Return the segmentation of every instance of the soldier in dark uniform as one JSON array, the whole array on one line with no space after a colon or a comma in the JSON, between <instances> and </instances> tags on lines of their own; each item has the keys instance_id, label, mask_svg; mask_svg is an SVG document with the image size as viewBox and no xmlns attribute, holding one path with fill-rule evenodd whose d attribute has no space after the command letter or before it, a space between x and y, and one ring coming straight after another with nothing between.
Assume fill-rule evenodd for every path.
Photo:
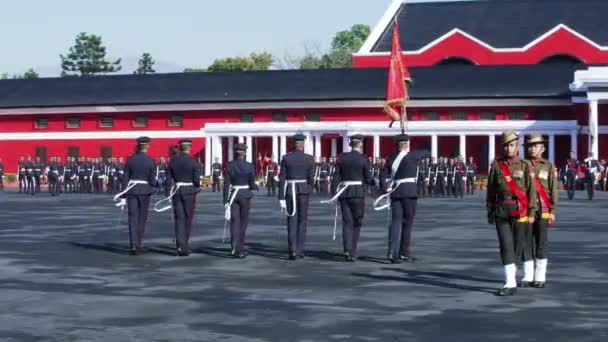
<instances>
[{"instance_id":1,"label":"soldier in dark uniform","mask_svg":"<svg viewBox=\"0 0 608 342\"><path fill-rule=\"evenodd\" d=\"M308 212L309 196L314 188L314 158L310 155L304 153L304 144L306 136L298 134L292 137L294 144L294 151L283 156L280 166L279 181L279 197L281 210L287 213L287 217L289 259L294 261L298 257L303 258L308 218Z\"/></svg>"},{"instance_id":2,"label":"soldier in dark uniform","mask_svg":"<svg viewBox=\"0 0 608 342\"><path fill-rule=\"evenodd\" d=\"M160 157L160 159L159 163L157 167L157 177L159 189L163 189L164 191L166 180L167 182L167 172L168 166L165 157Z\"/></svg>"},{"instance_id":3,"label":"soldier in dark uniform","mask_svg":"<svg viewBox=\"0 0 608 342\"><path fill-rule=\"evenodd\" d=\"M436 190L436 194L442 197L446 196L448 180L447 182L447 174L449 167L446 163L444 158L440 157L437 164L436 169L436 182L435 186Z\"/></svg>"},{"instance_id":4,"label":"soldier in dark uniform","mask_svg":"<svg viewBox=\"0 0 608 342\"><path fill-rule=\"evenodd\" d=\"M2 158L0 158L0 191L4 191L4 166Z\"/></svg>"},{"instance_id":5,"label":"soldier in dark uniform","mask_svg":"<svg viewBox=\"0 0 608 342\"><path fill-rule=\"evenodd\" d=\"M87 169L87 164L84 157L80 157L78 166L77 170L78 178L79 183L78 181L79 193L83 193L87 192L88 174Z\"/></svg>"},{"instance_id":6,"label":"soldier in dark uniform","mask_svg":"<svg viewBox=\"0 0 608 342\"><path fill-rule=\"evenodd\" d=\"M598 160L594 159L592 154L590 153L588 158L585 159L581 165L581 170L584 175L584 182L587 192L589 201L593 199L596 185L598 177L602 171L601 166Z\"/></svg>"},{"instance_id":7,"label":"soldier in dark uniform","mask_svg":"<svg viewBox=\"0 0 608 342\"><path fill-rule=\"evenodd\" d=\"M25 164L26 162L24 157L20 155L20 159L18 163L18 177L19 193L23 193L26 192L27 185L27 181Z\"/></svg>"},{"instance_id":8,"label":"soldier in dark uniform","mask_svg":"<svg viewBox=\"0 0 608 342\"><path fill-rule=\"evenodd\" d=\"M117 175L115 159L113 157L109 157L105 167L107 179L107 183L106 192L109 193L114 193L115 191L116 184L117 180Z\"/></svg>"},{"instance_id":9,"label":"soldier in dark uniform","mask_svg":"<svg viewBox=\"0 0 608 342\"><path fill-rule=\"evenodd\" d=\"M487 195L487 201L488 223L496 225L500 246L501 258L505 273L505 285L497 291L498 296L510 296L515 294L517 290L516 274L517 270L516 263L520 261L530 261L533 257L530 252L529 246L525 237L530 228L530 224L534 223L537 209L537 198L536 189L530 173L530 164L526 161L519 158L519 136L513 131L506 131L502 133L503 151L503 156L492 163L488 178Z\"/></svg>"},{"instance_id":10,"label":"soldier in dark uniform","mask_svg":"<svg viewBox=\"0 0 608 342\"><path fill-rule=\"evenodd\" d=\"M319 181L320 193L323 194L327 194L329 190L329 176L330 166L325 157L322 157L319 166Z\"/></svg>"},{"instance_id":11,"label":"soldier in dark uniform","mask_svg":"<svg viewBox=\"0 0 608 342\"><path fill-rule=\"evenodd\" d=\"M455 185L454 181L455 175L455 167L454 160L451 158L447 158L448 162L447 161L446 174L446 191L447 197L455 196Z\"/></svg>"},{"instance_id":12,"label":"soldier in dark uniform","mask_svg":"<svg viewBox=\"0 0 608 342\"><path fill-rule=\"evenodd\" d=\"M215 192L219 192L220 190L220 181L222 176L223 168L221 163L219 163L219 158L216 157L214 162L211 167L212 183L212 191Z\"/></svg>"},{"instance_id":13,"label":"soldier in dark uniform","mask_svg":"<svg viewBox=\"0 0 608 342\"><path fill-rule=\"evenodd\" d=\"M243 144L236 144L234 148L236 158L228 164L225 173L223 191L223 198L226 212L224 217L230 222L231 244L232 248L231 255L235 258L245 258L246 254L244 250L246 231L249 223L250 201L253 196L252 190L257 190L257 186L255 182L255 170L254 165L246 160L247 145Z\"/></svg>"},{"instance_id":14,"label":"soldier in dark uniform","mask_svg":"<svg viewBox=\"0 0 608 342\"><path fill-rule=\"evenodd\" d=\"M40 157L37 156L35 161L33 165L33 177L35 184L35 192L40 194L41 190L41 177L43 173L44 166L42 162L41 161Z\"/></svg>"},{"instance_id":15,"label":"soldier in dark uniform","mask_svg":"<svg viewBox=\"0 0 608 342\"><path fill-rule=\"evenodd\" d=\"M142 242L145 229L151 195L156 184L155 174L156 168L154 160L146 154L151 140L147 137L141 137L136 140L137 144L136 153L128 158L125 168L123 183L124 190L115 196L115 200L121 199L120 205L127 205L129 220L130 254L135 255L142 253Z\"/></svg>"},{"instance_id":16,"label":"soldier in dark uniform","mask_svg":"<svg viewBox=\"0 0 608 342\"><path fill-rule=\"evenodd\" d=\"M527 140L528 161L530 164L530 172L535 184L538 201L537 209L532 229L528 229L528 246L533 250L528 254L533 254L535 261L524 261L524 268L525 274L520 285L524 287L530 286L538 288L545 288L548 257L548 229L555 221L557 204L559 195L557 171L554 165L549 161L541 157L545 150L544 141L542 135L538 134L530 134Z\"/></svg>"},{"instance_id":17,"label":"soldier in dark uniform","mask_svg":"<svg viewBox=\"0 0 608 342\"><path fill-rule=\"evenodd\" d=\"M74 157L68 157L67 162L64 168L64 192L69 193L75 192L75 184L74 180L76 177L76 172L77 166L74 160Z\"/></svg>"},{"instance_id":18,"label":"soldier in dark uniform","mask_svg":"<svg viewBox=\"0 0 608 342\"><path fill-rule=\"evenodd\" d=\"M428 193L430 197L436 197L437 195L437 166L438 166L435 160L435 158L430 158L429 166L428 171Z\"/></svg>"},{"instance_id":19,"label":"soldier in dark uniform","mask_svg":"<svg viewBox=\"0 0 608 342\"><path fill-rule=\"evenodd\" d=\"M35 193L35 186L34 167L34 163L31 156L28 156L27 160L24 164L25 168L25 172L27 184L26 191L25 193L33 196Z\"/></svg>"},{"instance_id":20,"label":"soldier in dark uniform","mask_svg":"<svg viewBox=\"0 0 608 342\"><path fill-rule=\"evenodd\" d=\"M578 173L580 169L580 166L576 156L575 152L570 152L570 157L566 160L564 168L565 172L564 177L566 190L567 190L568 199L571 200L574 198L576 189L576 182L578 179Z\"/></svg>"},{"instance_id":21,"label":"soldier in dark uniform","mask_svg":"<svg viewBox=\"0 0 608 342\"><path fill-rule=\"evenodd\" d=\"M58 196L60 189L59 181L60 175L60 166L55 157L51 157L49 166L48 177L48 185L49 191L52 196Z\"/></svg>"},{"instance_id":22,"label":"soldier in dark uniform","mask_svg":"<svg viewBox=\"0 0 608 342\"><path fill-rule=\"evenodd\" d=\"M96 158L94 162L93 169L93 178L94 192L99 194L103 192L103 188L105 176L105 166L102 160L102 158Z\"/></svg>"},{"instance_id":23,"label":"soldier in dark uniform","mask_svg":"<svg viewBox=\"0 0 608 342\"><path fill-rule=\"evenodd\" d=\"M116 165L117 175L117 182L115 191L119 192L123 191L123 186L125 174L125 168L126 166L124 162L124 158L123 157L119 157L118 162Z\"/></svg>"},{"instance_id":24,"label":"soldier in dark uniform","mask_svg":"<svg viewBox=\"0 0 608 342\"><path fill-rule=\"evenodd\" d=\"M363 135L355 135L350 137L350 141L351 151L341 154L336 163L336 170L332 182L332 199L326 202L331 203L336 200L339 200L342 217L342 233L344 257L347 262L354 262L357 252L357 247L365 211L365 190L367 185L374 186L374 181L370 172L370 166L368 160L362 152L363 146Z\"/></svg>"},{"instance_id":25,"label":"soldier in dark uniform","mask_svg":"<svg viewBox=\"0 0 608 342\"><path fill-rule=\"evenodd\" d=\"M170 162L167 166L166 171L165 194L171 199L173 208L175 228L176 252L178 256L188 256L190 253L189 243L196 204L196 196L200 189L200 183L201 167L197 160L190 155L192 144L191 140L186 139L179 142L180 152L171 158Z\"/></svg>"},{"instance_id":26,"label":"soldier in dark uniform","mask_svg":"<svg viewBox=\"0 0 608 342\"><path fill-rule=\"evenodd\" d=\"M469 157L469 161L466 165L466 184L467 194L474 195L476 177L477 175L477 166L474 162L473 157Z\"/></svg>"},{"instance_id":27,"label":"soldier in dark uniform","mask_svg":"<svg viewBox=\"0 0 608 342\"><path fill-rule=\"evenodd\" d=\"M271 156L266 166L266 173L265 171L266 182L267 196L276 196L277 183L278 173L279 168L277 163L273 160L274 156Z\"/></svg>"},{"instance_id":28,"label":"soldier in dark uniform","mask_svg":"<svg viewBox=\"0 0 608 342\"><path fill-rule=\"evenodd\" d=\"M466 169L463 161L460 158L455 161L454 176L454 197L458 197L462 198L464 197L466 178Z\"/></svg>"},{"instance_id":29,"label":"soldier in dark uniform","mask_svg":"<svg viewBox=\"0 0 608 342\"><path fill-rule=\"evenodd\" d=\"M374 203L374 210L381 210L391 208L391 221L389 229L389 242L387 258L392 263L411 262L417 259L410 254L411 236L416 212L417 198L416 183L417 185L417 167L419 160L430 156L430 152L426 151L409 151L409 137L406 133L395 136L397 147L397 151L391 154L383 171L383 175L382 179L390 178L391 180L385 194L379 197ZM389 200L391 203L380 205L383 200Z\"/></svg>"},{"instance_id":30,"label":"soldier in dark uniform","mask_svg":"<svg viewBox=\"0 0 608 342\"><path fill-rule=\"evenodd\" d=\"M428 166L426 163L426 159L419 161L417 172L418 172L417 185L417 193L419 197L426 197L426 187L427 175L426 177Z\"/></svg>"}]
</instances>

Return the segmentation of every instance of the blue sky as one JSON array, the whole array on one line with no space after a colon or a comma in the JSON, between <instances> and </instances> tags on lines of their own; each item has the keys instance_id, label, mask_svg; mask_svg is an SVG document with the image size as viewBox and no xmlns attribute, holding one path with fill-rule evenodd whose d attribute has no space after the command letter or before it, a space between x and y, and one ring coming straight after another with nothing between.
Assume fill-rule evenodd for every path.
<instances>
[{"instance_id":1,"label":"blue sky","mask_svg":"<svg viewBox=\"0 0 608 342\"><path fill-rule=\"evenodd\" d=\"M150 1L136 0L105 0L97 2L100 6L93 6L93 1L61 0L45 1L33 0L3 1L0 24L2 55L0 59L0 72L19 73L30 67L37 69L44 77L59 74L59 54L67 52L78 32L85 32L101 34L111 56L125 59L125 69L131 69L143 51L150 52L158 62L158 71L180 71L185 67L206 66L216 58L266 50L280 57L300 55L304 46L323 50L327 48L334 33L360 22L374 27L392 0L197 0Z\"/></svg>"}]
</instances>

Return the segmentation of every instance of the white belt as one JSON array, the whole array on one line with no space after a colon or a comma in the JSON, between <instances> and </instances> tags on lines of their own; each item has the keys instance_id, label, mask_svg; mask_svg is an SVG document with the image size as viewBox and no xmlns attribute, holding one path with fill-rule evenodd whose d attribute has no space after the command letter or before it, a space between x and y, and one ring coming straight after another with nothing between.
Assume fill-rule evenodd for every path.
<instances>
[{"instance_id":1,"label":"white belt","mask_svg":"<svg viewBox=\"0 0 608 342\"><path fill-rule=\"evenodd\" d=\"M342 194L346 191L348 187L353 186L359 186L363 185L362 181L342 181L338 186L336 190L336 194L328 200L324 200L319 203L326 204L330 204L335 203L335 214L333 234L333 240L336 240L336 235L338 215L338 205L336 202Z\"/></svg>"},{"instance_id":2,"label":"white belt","mask_svg":"<svg viewBox=\"0 0 608 342\"><path fill-rule=\"evenodd\" d=\"M32 169L27 169L27 172L31 172L34 170Z\"/></svg>"},{"instance_id":3,"label":"white belt","mask_svg":"<svg viewBox=\"0 0 608 342\"><path fill-rule=\"evenodd\" d=\"M147 181L139 180L129 180L129 181L124 191L121 192L114 196L114 201L119 201L121 197L137 185L140 184L148 184L148 182Z\"/></svg>"},{"instance_id":4,"label":"white belt","mask_svg":"<svg viewBox=\"0 0 608 342\"><path fill-rule=\"evenodd\" d=\"M296 184L303 183L307 183L307 180L286 180L284 186L283 192L283 196L285 199L287 192L287 188L289 184L291 187L292 193L292 197L293 213L290 214L290 213L286 211L286 215L290 217L294 217L295 216L297 211L296 198Z\"/></svg>"},{"instance_id":5,"label":"white belt","mask_svg":"<svg viewBox=\"0 0 608 342\"><path fill-rule=\"evenodd\" d=\"M249 189L249 185L231 185L230 188L230 195L229 200L225 207L225 219L228 223L231 219L231 207L233 203L236 198L239 191L242 190Z\"/></svg>"},{"instance_id":6,"label":"white belt","mask_svg":"<svg viewBox=\"0 0 608 342\"><path fill-rule=\"evenodd\" d=\"M412 178L407 178L395 180L392 181L386 193L382 195L375 200L373 204L374 210L378 211L386 209L390 207L390 196L401 184L408 183L417 183L417 177L410 177ZM383 205L379 205L382 201L386 200L389 199L389 201Z\"/></svg>"},{"instance_id":7,"label":"white belt","mask_svg":"<svg viewBox=\"0 0 608 342\"><path fill-rule=\"evenodd\" d=\"M153 207L154 211L160 213L172 208L172 206L171 201L174 196L181 187L192 186L194 186L194 184L190 182L191 183L185 182L177 182L172 188L170 192L169 196L155 203ZM160 208L157 207L162 203L166 202L169 204L165 206Z\"/></svg>"},{"instance_id":8,"label":"white belt","mask_svg":"<svg viewBox=\"0 0 608 342\"><path fill-rule=\"evenodd\" d=\"M52 170L51 173L59 174L58 173L58 171L56 170Z\"/></svg>"}]
</instances>

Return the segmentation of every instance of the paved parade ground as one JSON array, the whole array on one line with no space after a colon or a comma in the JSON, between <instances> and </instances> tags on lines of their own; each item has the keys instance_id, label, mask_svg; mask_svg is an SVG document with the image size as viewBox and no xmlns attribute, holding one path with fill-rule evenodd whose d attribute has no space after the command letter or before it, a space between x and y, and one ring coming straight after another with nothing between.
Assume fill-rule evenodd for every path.
<instances>
[{"instance_id":1,"label":"paved parade ground","mask_svg":"<svg viewBox=\"0 0 608 342\"><path fill-rule=\"evenodd\" d=\"M486 224L482 193L463 199L421 199L414 234L414 254L421 259L414 264L391 265L385 262L387 239L386 214L368 211L360 245L360 260L353 264L341 262L340 237L332 242L333 208L315 203L311 205L307 258L294 262L286 261L286 233L277 202L261 195L254 199L251 224L248 233L249 258L242 260L228 259L228 245L222 245L223 213L219 194L200 193L192 245L194 254L187 258L173 257L171 215L151 213L145 244L148 253L136 257L127 255L127 228L108 195L65 195L57 199L45 194L31 198L13 193L0 193L0 341L399 341L608 341L608 225L606 219L608 196L602 192L593 203L585 200L581 191L574 201L561 200L557 224L551 231L547 289L523 289L514 297L497 297L492 295L503 279L494 227Z\"/></svg>"}]
</instances>

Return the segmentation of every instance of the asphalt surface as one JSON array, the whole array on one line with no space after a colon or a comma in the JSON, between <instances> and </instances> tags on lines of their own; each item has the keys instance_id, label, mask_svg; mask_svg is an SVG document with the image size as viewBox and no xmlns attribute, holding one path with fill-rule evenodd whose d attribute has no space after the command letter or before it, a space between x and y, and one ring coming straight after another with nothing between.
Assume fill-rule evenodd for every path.
<instances>
[{"instance_id":1,"label":"asphalt surface","mask_svg":"<svg viewBox=\"0 0 608 342\"><path fill-rule=\"evenodd\" d=\"M333 207L321 205L315 197L311 205L306 260L286 261L286 233L276 200L263 196L255 197L247 239L250 256L243 260L228 259L229 245L222 244L223 214L219 195L205 192L199 195L192 242L194 254L187 258L173 257L171 215L151 213L145 241L148 253L137 257L126 255L128 239L125 221L107 195L64 195L56 199L46 194L30 197L13 193L0 193L0 341L394 341L608 341L608 226L605 222L608 205L608 194L602 193L591 203L579 191L574 201L561 201L556 227L552 227L547 289L522 289L516 297L503 298L492 295L503 281L495 229L485 223L483 193L461 199L420 199L412 250L421 259L413 264L391 265L385 262L387 243L386 214L368 210L360 244L360 260L353 264L342 262L340 236L332 242Z\"/></svg>"}]
</instances>

